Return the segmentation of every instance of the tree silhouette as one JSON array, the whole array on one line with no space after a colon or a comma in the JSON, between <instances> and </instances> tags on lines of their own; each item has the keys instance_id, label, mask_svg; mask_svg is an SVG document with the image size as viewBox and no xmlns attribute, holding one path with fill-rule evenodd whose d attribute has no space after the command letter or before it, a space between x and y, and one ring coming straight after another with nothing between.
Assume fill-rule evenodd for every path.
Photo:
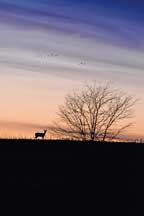
<instances>
[{"instance_id":1,"label":"tree silhouette","mask_svg":"<svg viewBox=\"0 0 144 216\"><path fill-rule=\"evenodd\" d=\"M81 92L73 92L65 97L65 104L59 107L59 114L58 112L60 123L55 122L54 132L68 137L77 139L94 141L95 140L100 140L104 141L108 139L111 140L117 138L124 130L132 125L132 123L125 123L126 120L133 117L133 107L136 101L133 96L127 94L121 90L112 88L110 84L100 85L93 84L91 85L85 85Z\"/></svg>"}]
</instances>

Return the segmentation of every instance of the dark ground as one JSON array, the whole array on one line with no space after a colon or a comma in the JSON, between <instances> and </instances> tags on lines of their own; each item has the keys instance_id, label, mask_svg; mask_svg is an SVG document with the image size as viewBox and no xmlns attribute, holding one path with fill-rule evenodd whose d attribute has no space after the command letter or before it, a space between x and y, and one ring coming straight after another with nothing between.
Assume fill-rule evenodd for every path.
<instances>
[{"instance_id":1,"label":"dark ground","mask_svg":"<svg viewBox=\"0 0 144 216\"><path fill-rule=\"evenodd\" d=\"M2 185L10 190L16 189L20 190L24 189L26 191L45 191L51 188L59 189L68 194L76 194L74 199L78 199L79 193L83 196L88 192L87 199L94 197L92 200L96 206L96 198L102 207L102 208L109 209L107 213L108 215L110 209L116 209L117 213L114 215L140 215L135 211L138 211L141 200L139 196L141 192L140 187L143 183L144 159L144 145L140 144L125 143L97 143L69 141L27 140L0 140L0 174L1 172L0 180Z\"/></svg>"}]
</instances>

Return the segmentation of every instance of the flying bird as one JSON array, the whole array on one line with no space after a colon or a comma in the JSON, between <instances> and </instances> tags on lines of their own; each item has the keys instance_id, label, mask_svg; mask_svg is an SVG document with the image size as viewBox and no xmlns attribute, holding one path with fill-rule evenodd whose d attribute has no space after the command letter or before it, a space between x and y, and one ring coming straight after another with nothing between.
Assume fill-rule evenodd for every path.
<instances>
[{"instance_id":1,"label":"flying bird","mask_svg":"<svg viewBox=\"0 0 144 216\"><path fill-rule=\"evenodd\" d=\"M53 53L49 54L52 56L59 56L56 52L55 54Z\"/></svg>"},{"instance_id":2,"label":"flying bird","mask_svg":"<svg viewBox=\"0 0 144 216\"><path fill-rule=\"evenodd\" d=\"M87 64L83 61L82 61L78 64L80 65L84 65Z\"/></svg>"}]
</instances>

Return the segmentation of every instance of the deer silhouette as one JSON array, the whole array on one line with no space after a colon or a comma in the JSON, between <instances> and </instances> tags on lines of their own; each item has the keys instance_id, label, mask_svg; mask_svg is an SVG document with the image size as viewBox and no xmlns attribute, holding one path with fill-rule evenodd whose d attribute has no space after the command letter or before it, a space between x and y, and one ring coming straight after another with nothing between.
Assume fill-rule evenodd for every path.
<instances>
[{"instance_id":1,"label":"deer silhouette","mask_svg":"<svg viewBox=\"0 0 144 216\"><path fill-rule=\"evenodd\" d=\"M44 132L36 132L35 135L35 139L38 139L36 138L41 137L43 140L46 134L47 130L44 130Z\"/></svg>"}]
</instances>

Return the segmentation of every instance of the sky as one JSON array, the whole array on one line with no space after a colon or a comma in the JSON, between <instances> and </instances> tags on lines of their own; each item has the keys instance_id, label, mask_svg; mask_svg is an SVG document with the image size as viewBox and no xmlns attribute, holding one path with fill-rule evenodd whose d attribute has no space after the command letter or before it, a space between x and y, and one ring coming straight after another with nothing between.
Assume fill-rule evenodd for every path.
<instances>
[{"instance_id":1,"label":"sky","mask_svg":"<svg viewBox=\"0 0 144 216\"><path fill-rule=\"evenodd\" d=\"M135 124L129 133L140 137L144 135L144 115L143 111L144 105L144 98L143 94L144 90L144 13L144 2L139 0L70 0L12 0L0 0L0 96L1 100L0 107L0 137L32 137L34 132L50 125L57 116L58 106L63 104L65 95L74 89L81 88L83 83L95 81L98 83L104 83L110 80L116 86L137 97L139 101L135 106Z\"/></svg>"}]
</instances>

